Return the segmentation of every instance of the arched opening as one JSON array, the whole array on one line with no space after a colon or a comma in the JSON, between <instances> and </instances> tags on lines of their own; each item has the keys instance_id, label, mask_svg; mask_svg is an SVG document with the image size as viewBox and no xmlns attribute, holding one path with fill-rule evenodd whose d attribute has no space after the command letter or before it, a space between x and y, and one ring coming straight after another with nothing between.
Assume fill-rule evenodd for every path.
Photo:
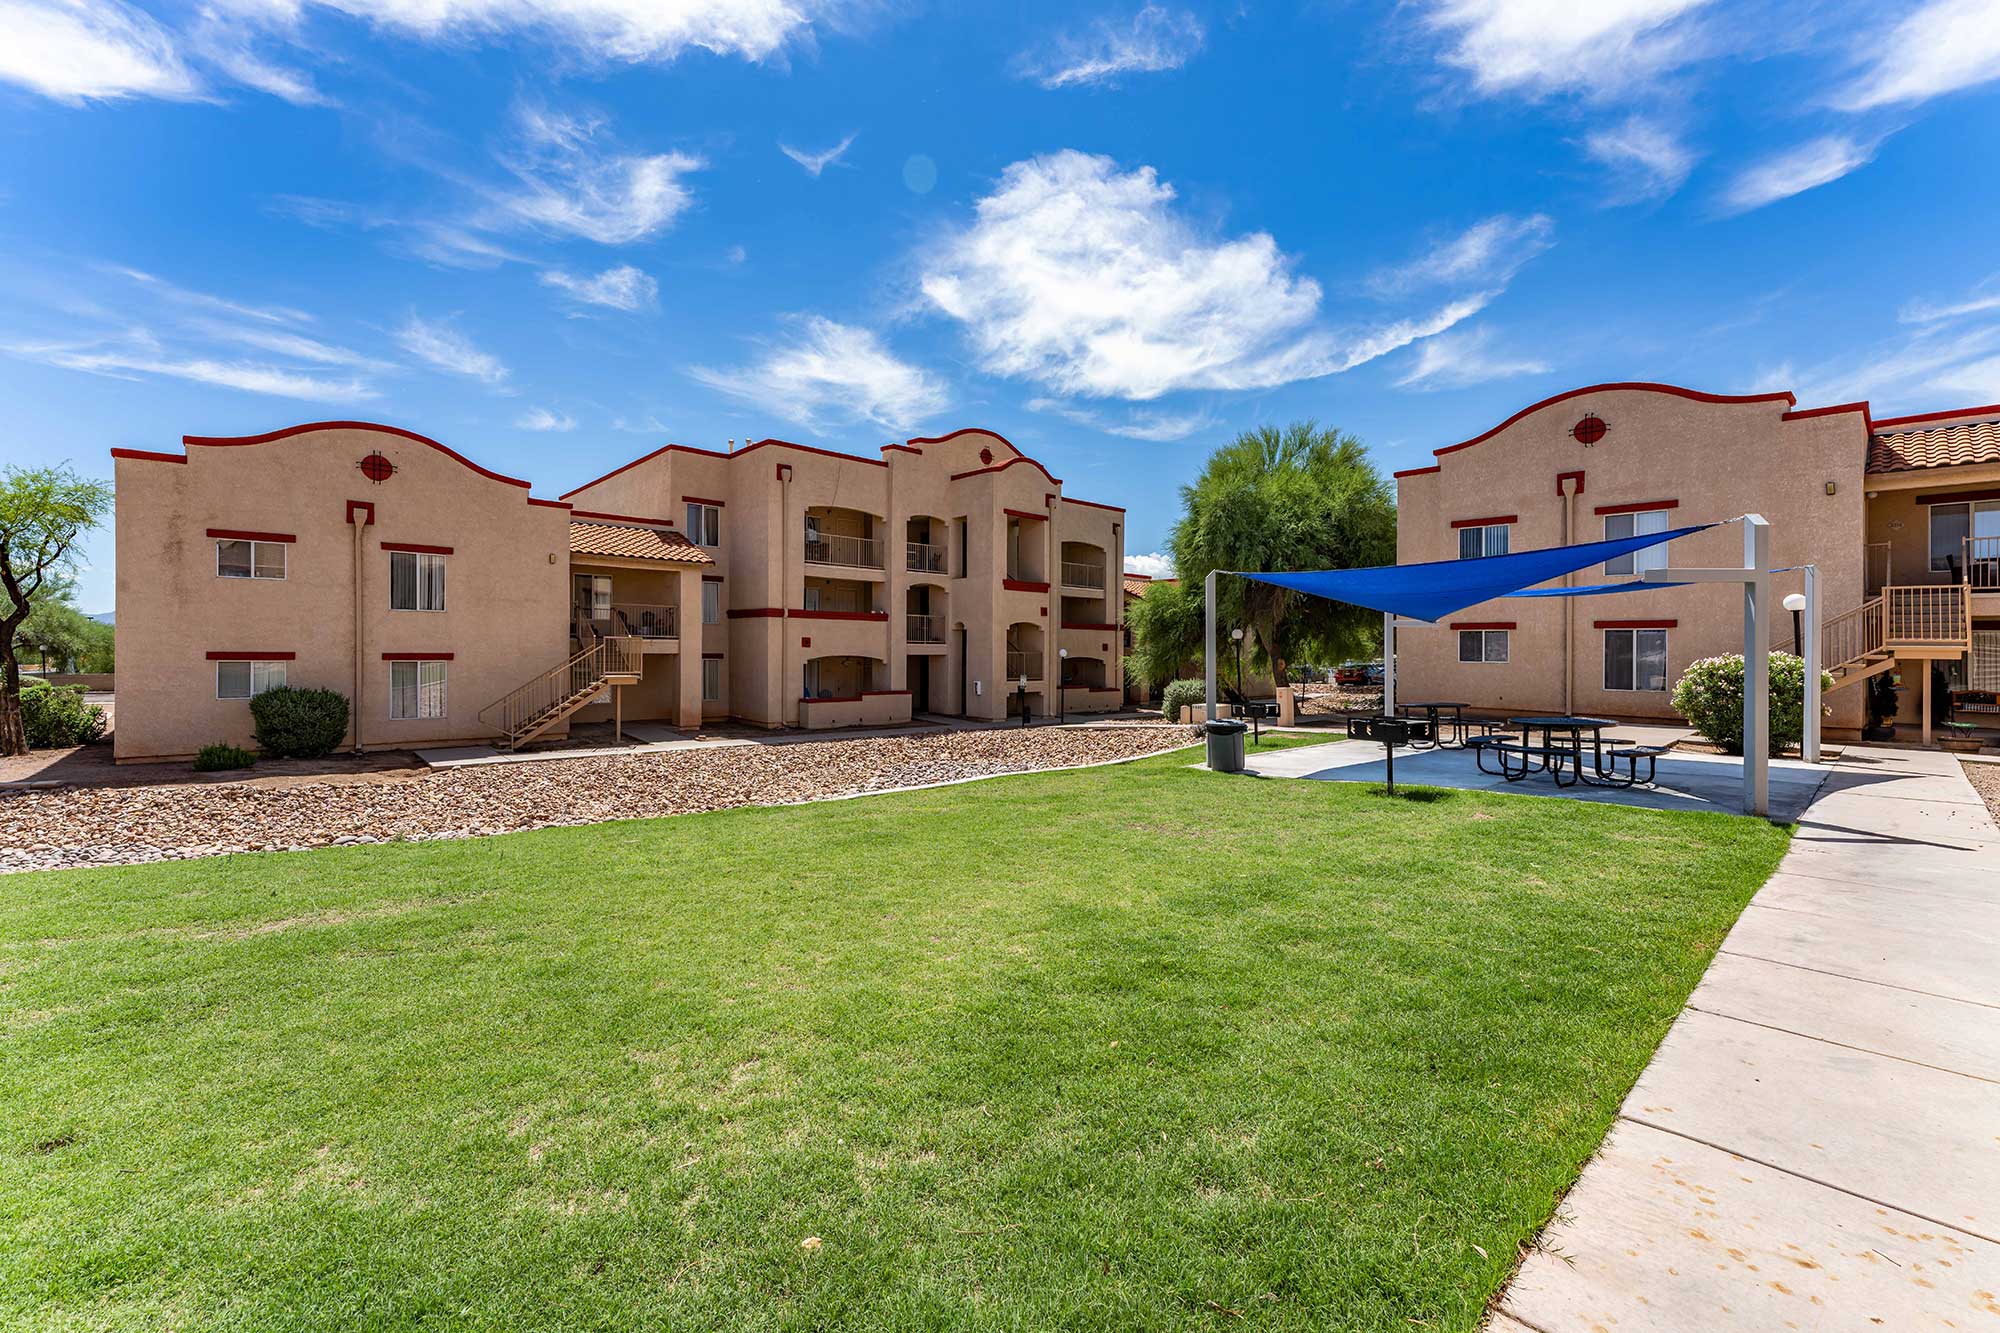
<instances>
[{"instance_id":1,"label":"arched opening","mask_svg":"<svg viewBox=\"0 0 2000 1333\"><path fill-rule=\"evenodd\" d=\"M949 555L948 549L949 531L944 519L933 516L912 516L906 521L905 567L908 572L942 575L948 573Z\"/></svg>"},{"instance_id":2,"label":"arched opening","mask_svg":"<svg viewBox=\"0 0 2000 1333\"><path fill-rule=\"evenodd\" d=\"M803 558L806 564L882 570L885 566L878 518L863 511L832 506L812 506L805 511Z\"/></svg>"}]
</instances>

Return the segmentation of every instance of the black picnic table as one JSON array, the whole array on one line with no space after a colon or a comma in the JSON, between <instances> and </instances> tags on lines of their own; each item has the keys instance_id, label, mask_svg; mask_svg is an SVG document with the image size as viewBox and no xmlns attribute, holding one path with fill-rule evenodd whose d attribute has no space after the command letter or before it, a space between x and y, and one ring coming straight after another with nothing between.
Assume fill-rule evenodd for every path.
<instances>
[{"instance_id":1,"label":"black picnic table","mask_svg":"<svg viewBox=\"0 0 2000 1333\"><path fill-rule=\"evenodd\" d=\"M1397 707L1399 712L1406 710L1421 711L1431 724L1431 736L1428 743L1410 742L1414 748L1464 748L1466 725L1462 712L1468 705L1462 702L1444 701L1398 701ZM1447 720L1440 716L1448 710L1452 716ZM1452 739L1446 740L1447 730Z\"/></svg>"},{"instance_id":2,"label":"black picnic table","mask_svg":"<svg viewBox=\"0 0 2000 1333\"><path fill-rule=\"evenodd\" d=\"M1558 787L1574 785L1580 781L1593 784L1613 782L1604 764L1603 731L1618 724L1608 719L1571 716L1525 716L1508 718L1510 725L1522 728L1523 736L1520 746L1503 745L1496 747L1503 775L1510 781L1520 781L1536 770L1549 772ZM1589 736L1594 774L1585 772L1583 757L1586 732ZM1518 770L1509 762L1511 756L1519 756ZM1534 744L1537 731L1542 734L1542 744ZM1565 780L1566 767L1574 775Z\"/></svg>"}]
</instances>

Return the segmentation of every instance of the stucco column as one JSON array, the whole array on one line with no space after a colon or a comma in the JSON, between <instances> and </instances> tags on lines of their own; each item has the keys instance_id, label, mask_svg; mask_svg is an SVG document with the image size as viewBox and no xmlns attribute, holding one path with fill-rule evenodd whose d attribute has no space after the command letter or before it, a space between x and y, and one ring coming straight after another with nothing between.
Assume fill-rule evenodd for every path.
<instances>
[{"instance_id":1,"label":"stucco column","mask_svg":"<svg viewBox=\"0 0 2000 1333\"><path fill-rule=\"evenodd\" d=\"M701 620L704 590L699 567L688 567L678 571L678 621L679 643L675 724L682 730L694 730L700 728L702 717L701 689L703 650L706 627Z\"/></svg>"}]
</instances>

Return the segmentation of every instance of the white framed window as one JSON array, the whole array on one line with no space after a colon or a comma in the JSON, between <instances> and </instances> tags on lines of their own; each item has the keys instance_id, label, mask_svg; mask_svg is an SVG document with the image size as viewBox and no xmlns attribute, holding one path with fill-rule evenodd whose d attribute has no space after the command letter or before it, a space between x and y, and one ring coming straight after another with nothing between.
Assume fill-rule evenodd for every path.
<instances>
[{"instance_id":1,"label":"white framed window","mask_svg":"<svg viewBox=\"0 0 2000 1333\"><path fill-rule=\"evenodd\" d=\"M273 688L283 687L286 682L286 663L281 661L225 660L216 662L216 697L220 700L246 700Z\"/></svg>"},{"instance_id":2,"label":"white framed window","mask_svg":"<svg viewBox=\"0 0 2000 1333\"><path fill-rule=\"evenodd\" d=\"M390 719L395 720L433 719L446 717L446 696L447 662L403 660L390 662Z\"/></svg>"},{"instance_id":3,"label":"white framed window","mask_svg":"<svg viewBox=\"0 0 2000 1333\"><path fill-rule=\"evenodd\" d=\"M718 658L704 658L702 663L701 694L703 702L719 702L722 697L722 674L723 660Z\"/></svg>"},{"instance_id":4,"label":"white framed window","mask_svg":"<svg viewBox=\"0 0 2000 1333\"><path fill-rule=\"evenodd\" d=\"M1604 636L1605 688L1610 691L1633 692L1664 692L1667 688L1667 629L1606 629Z\"/></svg>"},{"instance_id":5,"label":"white framed window","mask_svg":"<svg viewBox=\"0 0 2000 1333\"><path fill-rule=\"evenodd\" d=\"M1508 550L1508 524L1492 524L1459 528L1459 559L1469 559L1506 554Z\"/></svg>"},{"instance_id":6,"label":"white framed window","mask_svg":"<svg viewBox=\"0 0 2000 1333\"><path fill-rule=\"evenodd\" d=\"M1606 515L1604 521L1604 540L1613 540L1667 531L1669 510L1649 510L1636 513ZM1663 543L1620 556L1606 562L1603 569L1607 575L1642 574L1669 566L1667 546Z\"/></svg>"},{"instance_id":7,"label":"white framed window","mask_svg":"<svg viewBox=\"0 0 2000 1333\"><path fill-rule=\"evenodd\" d=\"M390 609L441 612L445 610L446 556L441 554L400 551L391 551L390 556Z\"/></svg>"},{"instance_id":8,"label":"white framed window","mask_svg":"<svg viewBox=\"0 0 2000 1333\"><path fill-rule=\"evenodd\" d=\"M686 506L686 529L689 539L698 545L711 548L720 546L719 506L690 501Z\"/></svg>"},{"instance_id":9,"label":"white framed window","mask_svg":"<svg viewBox=\"0 0 2000 1333\"><path fill-rule=\"evenodd\" d=\"M703 625L713 625L721 622L720 596L722 584L705 580L702 584L701 615Z\"/></svg>"},{"instance_id":10,"label":"white framed window","mask_svg":"<svg viewBox=\"0 0 2000 1333\"><path fill-rule=\"evenodd\" d=\"M216 543L216 576L226 578L283 579L287 577L287 543L236 539L218 539Z\"/></svg>"},{"instance_id":11,"label":"white framed window","mask_svg":"<svg viewBox=\"0 0 2000 1333\"><path fill-rule=\"evenodd\" d=\"M1506 630L1461 630L1459 634L1459 661L1464 662L1504 663L1510 660L1510 632Z\"/></svg>"},{"instance_id":12,"label":"white framed window","mask_svg":"<svg viewBox=\"0 0 2000 1333\"><path fill-rule=\"evenodd\" d=\"M820 659L810 659L804 665L804 682L803 697L816 698L821 696L821 666Z\"/></svg>"}]
</instances>

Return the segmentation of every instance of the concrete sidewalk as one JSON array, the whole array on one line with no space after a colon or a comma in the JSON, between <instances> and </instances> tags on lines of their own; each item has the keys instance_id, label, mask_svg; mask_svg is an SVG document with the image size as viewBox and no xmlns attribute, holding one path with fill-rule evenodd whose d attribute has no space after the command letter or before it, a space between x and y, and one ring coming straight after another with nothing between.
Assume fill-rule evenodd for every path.
<instances>
[{"instance_id":1,"label":"concrete sidewalk","mask_svg":"<svg viewBox=\"0 0 2000 1333\"><path fill-rule=\"evenodd\" d=\"M2000 1328L2000 833L1951 754L1849 747L1813 801L1780 868L1746 910L1625 1104L1614 1127L1491 1316L1493 1333L1670 1330L1891 1330Z\"/></svg>"}]
</instances>

